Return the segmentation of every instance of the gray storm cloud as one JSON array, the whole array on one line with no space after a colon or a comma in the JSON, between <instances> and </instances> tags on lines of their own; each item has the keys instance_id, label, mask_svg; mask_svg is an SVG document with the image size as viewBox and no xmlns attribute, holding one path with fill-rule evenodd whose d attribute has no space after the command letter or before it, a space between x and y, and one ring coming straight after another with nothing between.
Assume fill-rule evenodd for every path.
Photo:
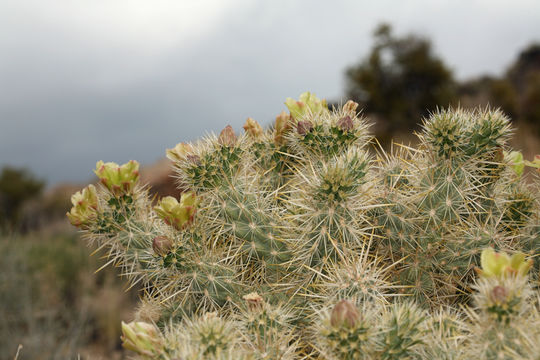
<instances>
[{"instance_id":1,"label":"gray storm cloud","mask_svg":"<svg viewBox=\"0 0 540 360\"><path fill-rule=\"evenodd\" d=\"M26 166L52 183L60 181L84 181L89 178L97 160L124 162L133 158L147 164L163 156L165 148L174 146L177 142L194 140L209 131L218 131L229 123L238 130L249 115L263 123L268 122L283 109L284 98L309 90L322 97L338 100L343 93L343 68L356 62L369 51L372 30L381 20L393 24L397 33L418 32L431 38L439 55L452 67L459 78L488 73L501 73L525 44L540 39L540 5L533 1L376 1L284 1L261 2L208 0L199 2L157 1L150 6L144 1L71 2L65 1L9 1L0 3L0 165Z\"/></svg>"}]
</instances>

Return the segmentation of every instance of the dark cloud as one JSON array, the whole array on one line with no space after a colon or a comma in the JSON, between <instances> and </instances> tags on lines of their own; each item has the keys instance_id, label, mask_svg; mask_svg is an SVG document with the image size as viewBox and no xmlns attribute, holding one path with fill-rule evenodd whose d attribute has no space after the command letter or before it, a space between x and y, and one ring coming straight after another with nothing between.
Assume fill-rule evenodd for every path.
<instances>
[{"instance_id":1,"label":"dark cloud","mask_svg":"<svg viewBox=\"0 0 540 360\"><path fill-rule=\"evenodd\" d=\"M333 100L340 97L343 86L342 74L345 67L357 61L369 49L371 32L376 24L383 20L393 23L397 32L419 31L431 37L438 51L461 77L482 72L501 72L522 46L539 36L540 6L533 2L514 1L510 7L493 1L448 1L432 2L304 1L294 2L281 0L270 2L235 1L209 16L199 10L196 21L183 27L175 22L174 2L161 1L163 6L170 4L172 13L133 14L133 3L126 1L111 1L111 12L104 15L94 7L88 14L61 1L47 2L47 8L37 6L38 2L8 2L0 6L0 135L0 164L26 166L50 181L83 181L90 177L96 160L123 162L133 158L147 164L162 156L166 147L171 147L180 141L194 140L210 130L216 132L230 123L237 131L248 116L267 123L282 109L285 97L298 95L306 89ZM128 17L122 10L129 7L132 11Z\"/></svg>"}]
</instances>

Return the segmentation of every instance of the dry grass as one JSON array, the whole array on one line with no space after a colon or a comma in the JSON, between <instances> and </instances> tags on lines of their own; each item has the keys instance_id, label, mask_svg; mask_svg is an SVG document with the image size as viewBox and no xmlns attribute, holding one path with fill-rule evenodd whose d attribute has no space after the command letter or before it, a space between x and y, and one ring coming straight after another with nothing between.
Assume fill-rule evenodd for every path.
<instances>
[{"instance_id":1,"label":"dry grass","mask_svg":"<svg viewBox=\"0 0 540 360\"><path fill-rule=\"evenodd\" d=\"M0 308L0 359L13 359L18 352L18 360L63 359L121 359L120 334L120 320L131 320L137 296L135 290L124 292L125 283L117 275L115 269L109 269L97 274L93 274L101 262L97 256L90 257L91 249L87 249L76 233L72 230L66 226L24 236L12 235L0 236L0 297L2 306ZM23 344L23 348L18 351L18 344Z\"/></svg>"}]
</instances>

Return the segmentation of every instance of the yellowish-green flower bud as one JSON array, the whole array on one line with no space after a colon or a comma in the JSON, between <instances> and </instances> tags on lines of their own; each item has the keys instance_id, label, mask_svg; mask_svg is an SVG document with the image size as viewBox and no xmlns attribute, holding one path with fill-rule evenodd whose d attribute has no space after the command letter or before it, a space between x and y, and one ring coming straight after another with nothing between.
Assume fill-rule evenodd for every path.
<instances>
[{"instance_id":1,"label":"yellowish-green flower bud","mask_svg":"<svg viewBox=\"0 0 540 360\"><path fill-rule=\"evenodd\" d=\"M282 111L276 118L275 124L275 128L274 141L277 145L282 145L284 142L284 137L287 132L292 128L292 120L291 116L284 111Z\"/></svg>"},{"instance_id":2,"label":"yellowish-green flower bud","mask_svg":"<svg viewBox=\"0 0 540 360\"><path fill-rule=\"evenodd\" d=\"M249 117L243 127L246 133L250 135L252 138L256 139L260 138L263 134L263 130L260 124L256 121L250 117Z\"/></svg>"},{"instance_id":3,"label":"yellowish-green flower bud","mask_svg":"<svg viewBox=\"0 0 540 360\"><path fill-rule=\"evenodd\" d=\"M232 147L236 144L237 138L235 133L233 129L230 125L227 125L221 132L218 139L218 143L224 146L231 147Z\"/></svg>"},{"instance_id":4,"label":"yellowish-green flower bud","mask_svg":"<svg viewBox=\"0 0 540 360\"><path fill-rule=\"evenodd\" d=\"M305 92L300 95L300 99L298 101L291 98L286 98L285 104L288 108L292 116L295 120L299 120L309 115L315 116L322 113L328 111L326 100L321 100L316 97L315 94L311 94L310 92Z\"/></svg>"},{"instance_id":5,"label":"yellowish-green flower bud","mask_svg":"<svg viewBox=\"0 0 540 360\"><path fill-rule=\"evenodd\" d=\"M127 349L135 352L141 355L152 359L164 353L164 341L158 329L154 325L143 322L131 322L127 324L122 321L122 334L121 338L123 347Z\"/></svg>"},{"instance_id":6,"label":"yellowish-green flower bud","mask_svg":"<svg viewBox=\"0 0 540 360\"><path fill-rule=\"evenodd\" d=\"M87 229L92 222L97 218L98 201L96 189L92 184L80 191L72 195L71 200L73 206L71 210L66 214L71 224L82 229Z\"/></svg>"},{"instance_id":7,"label":"yellowish-green flower bud","mask_svg":"<svg viewBox=\"0 0 540 360\"><path fill-rule=\"evenodd\" d=\"M504 152L504 158L508 160L513 170L518 176L522 176L524 169L525 165L522 153L518 151L513 151L509 153L508 152Z\"/></svg>"},{"instance_id":8,"label":"yellowish-green flower bud","mask_svg":"<svg viewBox=\"0 0 540 360\"><path fill-rule=\"evenodd\" d=\"M526 276L532 265L532 260L526 260L524 253L514 253L511 257L502 252L496 252L491 248L486 248L481 255L481 264L482 268L479 272L482 277L496 277L501 278L507 276Z\"/></svg>"},{"instance_id":9,"label":"yellowish-green flower bud","mask_svg":"<svg viewBox=\"0 0 540 360\"><path fill-rule=\"evenodd\" d=\"M179 203L175 197L168 196L160 200L158 204L154 209L158 215L160 217L168 224L179 230L188 224L190 224L193 220L199 200L193 192L183 193Z\"/></svg>"},{"instance_id":10,"label":"yellowish-green flower bud","mask_svg":"<svg viewBox=\"0 0 540 360\"><path fill-rule=\"evenodd\" d=\"M342 300L336 304L331 313L330 320L330 324L334 327L340 327L344 326L350 328L354 328L358 323L360 319L360 315L355 305L347 300Z\"/></svg>"},{"instance_id":11,"label":"yellowish-green flower bud","mask_svg":"<svg viewBox=\"0 0 540 360\"><path fill-rule=\"evenodd\" d=\"M535 155L535 157L533 161L532 162L530 161L525 160L524 163L526 165L530 167L536 168L539 173L540 171L540 155Z\"/></svg>"},{"instance_id":12,"label":"yellowish-green flower bud","mask_svg":"<svg viewBox=\"0 0 540 360\"><path fill-rule=\"evenodd\" d=\"M178 143L174 148L166 150L166 157L173 161L180 161L184 160L187 156L189 154L193 151L193 148L191 144L183 143Z\"/></svg>"},{"instance_id":13,"label":"yellowish-green flower bud","mask_svg":"<svg viewBox=\"0 0 540 360\"><path fill-rule=\"evenodd\" d=\"M103 161L97 161L95 173L98 177L103 185L105 185L114 195L129 194L132 192L139 178L139 162L132 160L127 163L120 166L113 162L104 163Z\"/></svg>"}]
</instances>

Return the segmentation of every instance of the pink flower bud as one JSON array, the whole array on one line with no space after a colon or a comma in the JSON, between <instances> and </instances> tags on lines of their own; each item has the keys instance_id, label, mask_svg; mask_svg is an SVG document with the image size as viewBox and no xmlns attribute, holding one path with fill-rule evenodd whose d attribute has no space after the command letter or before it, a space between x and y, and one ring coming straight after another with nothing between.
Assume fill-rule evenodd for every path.
<instances>
[{"instance_id":1,"label":"pink flower bud","mask_svg":"<svg viewBox=\"0 0 540 360\"><path fill-rule=\"evenodd\" d=\"M299 121L297 125L297 131L299 135L305 135L312 130L313 126L311 122L307 121Z\"/></svg>"},{"instance_id":2,"label":"pink flower bud","mask_svg":"<svg viewBox=\"0 0 540 360\"><path fill-rule=\"evenodd\" d=\"M222 146L232 147L236 144L237 138L233 129L230 125L227 125L221 132L218 139L219 144L224 145Z\"/></svg>"},{"instance_id":3,"label":"pink flower bud","mask_svg":"<svg viewBox=\"0 0 540 360\"><path fill-rule=\"evenodd\" d=\"M342 118L337 122L337 126L342 130L345 131L351 131L354 127L354 125L351 117L350 116L346 116Z\"/></svg>"},{"instance_id":4,"label":"pink flower bud","mask_svg":"<svg viewBox=\"0 0 540 360\"><path fill-rule=\"evenodd\" d=\"M331 313L330 322L333 327L339 327L343 326L351 328L355 327L358 323L360 319L360 315L355 305L347 300L342 300L337 303Z\"/></svg>"},{"instance_id":5,"label":"pink flower bud","mask_svg":"<svg viewBox=\"0 0 540 360\"><path fill-rule=\"evenodd\" d=\"M153 239L152 243L152 247L154 251L157 255L164 256L168 254L172 249L173 248L173 244L172 240L167 237L163 236L158 236Z\"/></svg>"},{"instance_id":6,"label":"pink flower bud","mask_svg":"<svg viewBox=\"0 0 540 360\"><path fill-rule=\"evenodd\" d=\"M490 295L492 301L500 304L506 302L508 294L508 292L506 288L498 285L493 288Z\"/></svg>"}]
</instances>

